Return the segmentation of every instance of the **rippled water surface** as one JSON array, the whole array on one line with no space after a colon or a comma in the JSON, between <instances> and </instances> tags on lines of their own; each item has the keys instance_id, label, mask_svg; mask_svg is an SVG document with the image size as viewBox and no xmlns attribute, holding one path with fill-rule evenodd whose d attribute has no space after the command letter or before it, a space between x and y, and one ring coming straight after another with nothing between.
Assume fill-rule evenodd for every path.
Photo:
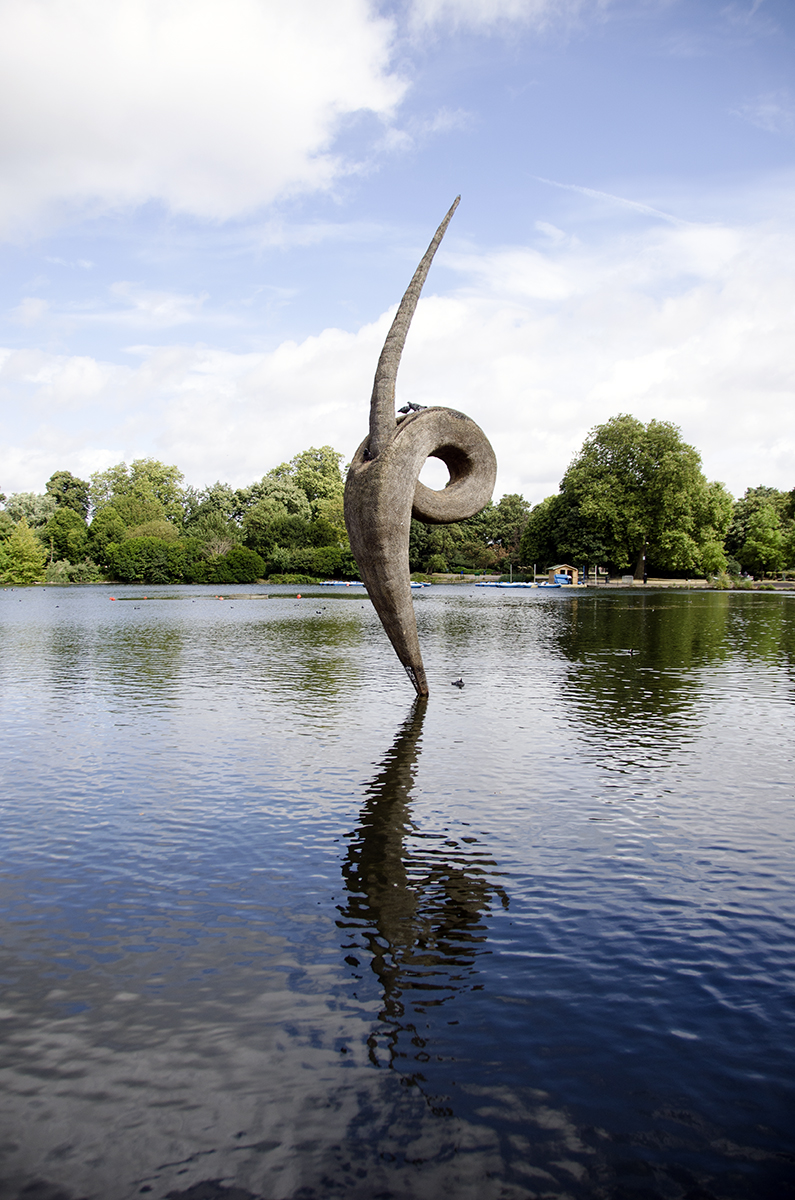
<instances>
[{"instance_id":1,"label":"rippled water surface","mask_svg":"<svg viewBox=\"0 0 795 1200\"><path fill-rule=\"evenodd\" d=\"M0 1200L122 1200L137 1196L240 1200L587 1197L692 1200L795 1197L795 933L793 925L795 598L786 595L635 592L545 594L433 587L414 600L433 694L418 705L362 590L233 589L218 599L209 588L13 589L0 593L3 783L0 809L2 944Z\"/></svg>"}]
</instances>

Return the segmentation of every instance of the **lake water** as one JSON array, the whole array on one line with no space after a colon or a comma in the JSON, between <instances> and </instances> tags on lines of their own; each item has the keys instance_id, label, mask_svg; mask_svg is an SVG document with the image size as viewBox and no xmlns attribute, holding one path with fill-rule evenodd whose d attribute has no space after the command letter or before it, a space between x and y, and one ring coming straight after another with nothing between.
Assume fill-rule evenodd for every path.
<instances>
[{"instance_id":1,"label":"lake water","mask_svg":"<svg viewBox=\"0 0 795 1200\"><path fill-rule=\"evenodd\" d=\"M0 896L2 922L0 1200L378 1198L770 1200L795 1196L795 930L793 926L795 595L636 591L538 593L457 587L425 588L414 600L432 696L418 704L362 589L230 588L96 588L9 589L0 593L3 766Z\"/></svg>"}]
</instances>

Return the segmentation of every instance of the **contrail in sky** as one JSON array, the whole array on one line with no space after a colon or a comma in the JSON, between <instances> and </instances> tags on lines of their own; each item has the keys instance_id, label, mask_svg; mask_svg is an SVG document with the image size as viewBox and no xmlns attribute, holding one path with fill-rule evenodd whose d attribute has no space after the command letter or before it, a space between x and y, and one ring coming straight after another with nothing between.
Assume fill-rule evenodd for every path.
<instances>
[{"instance_id":1,"label":"contrail in sky","mask_svg":"<svg viewBox=\"0 0 795 1200\"><path fill-rule=\"evenodd\" d=\"M691 223L680 218L635 201L579 185L563 183L542 177L534 176L539 181L555 187L580 193L592 198L605 199L648 215L655 216L677 225L687 225Z\"/></svg>"}]
</instances>

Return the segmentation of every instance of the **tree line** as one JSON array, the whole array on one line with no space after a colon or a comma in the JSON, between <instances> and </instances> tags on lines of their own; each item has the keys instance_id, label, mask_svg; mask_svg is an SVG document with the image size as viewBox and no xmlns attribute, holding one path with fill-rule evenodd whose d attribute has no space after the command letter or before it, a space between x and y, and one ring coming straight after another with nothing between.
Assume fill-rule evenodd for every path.
<instances>
[{"instance_id":1,"label":"tree line","mask_svg":"<svg viewBox=\"0 0 795 1200\"><path fill-rule=\"evenodd\" d=\"M149 583L247 583L266 578L274 582L304 582L331 577L354 579L359 575L344 528L342 455L329 446L308 448L248 486L236 489L219 481L203 489L186 487L179 467L148 458L118 464L83 481L66 469L54 472L42 493L0 494L0 581L7 584L115 581ZM795 494L766 487L751 488L736 502L722 484L706 482L697 450L685 444L676 426L663 422L643 423L623 414L594 429L564 475L558 493L531 507L521 494L507 494L469 520L448 526L427 526L412 520L409 555L412 573L506 572L547 568L554 563L599 564L611 571L660 574L679 572L712 576L774 573L795 565Z\"/></svg>"},{"instance_id":2,"label":"tree line","mask_svg":"<svg viewBox=\"0 0 795 1200\"><path fill-rule=\"evenodd\" d=\"M57 470L47 482L44 492L0 495L0 581L7 584L116 581L150 583L247 583L266 578L276 582L304 582L332 577L354 579L359 576L344 526L342 455L329 446L308 448L248 486L236 489L219 481L203 489L187 488L180 468L150 458L116 465L83 481L67 470ZM507 496L461 527L431 528L412 522L411 566L414 571L499 570L506 554L516 554L529 507L520 496Z\"/></svg>"}]
</instances>

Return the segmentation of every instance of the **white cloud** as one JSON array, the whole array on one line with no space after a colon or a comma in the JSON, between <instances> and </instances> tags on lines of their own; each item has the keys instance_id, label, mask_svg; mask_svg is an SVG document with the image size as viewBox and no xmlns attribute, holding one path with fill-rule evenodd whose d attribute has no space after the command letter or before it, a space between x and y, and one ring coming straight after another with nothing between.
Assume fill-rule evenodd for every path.
<instances>
[{"instance_id":1,"label":"white cloud","mask_svg":"<svg viewBox=\"0 0 795 1200\"><path fill-rule=\"evenodd\" d=\"M24 297L19 304L12 311L14 319L20 324L28 326L38 323L45 315L49 307L47 301L38 297Z\"/></svg>"},{"instance_id":2,"label":"white cloud","mask_svg":"<svg viewBox=\"0 0 795 1200\"><path fill-rule=\"evenodd\" d=\"M534 224L535 229L546 237L554 244L559 244L567 239L564 231L553 225L547 222L536 220Z\"/></svg>"},{"instance_id":3,"label":"white cloud","mask_svg":"<svg viewBox=\"0 0 795 1200\"><path fill-rule=\"evenodd\" d=\"M410 152L420 147L430 139L439 135L467 128L472 122L472 114L462 109L441 108L430 116L410 119L403 128L393 124L388 127L376 148L388 154L397 154Z\"/></svg>"},{"instance_id":4,"label":"white cloud","mask_svg":"<svg viewBox=\"0 0 795 1200\"><path fill-rule=\"evenodd\" d=\"M585 11L600 11L607 8L612 0L411 0L411 21L416 28L425 28L435 25L444 25L448 28L466 27L483 29L508 23L522 23L541 28L563 21L572 21Z\"/></svg>"},{"instance_id":5,"label":"white cloud","mask_svg":"<svg viewBox=\"0 0 795 1200\"><path fill-rule=\"evenodd\" d=\"M119 281L110 285L105 293L83 300L57 305L39 297L27 296L10 312L14 322L26 326L38 325L47 318L49 331L58 337L82 327L113 327L122 330L149 331L160 331L187 324L211 325L216 332L225 326L241 325L241 316L232 312L215 309L208 303L210 296L208 292L194 293L173 292L162 289L149 289L132 281ZM241 309L247 308L253 298L239 301ZM280 294L277 289L272 289L275 296Z\"/></svg>"},{"instance_id":6,"label":"white cloud","mask_svg":"<svg viewBox=\"0 0 795 1200\"><path fill-rule=\"evenodd\" d=\"M795 224L770 223L751 226L657 226L594 248L568 238L544 242L545 250L518 246L491 252L441 255L462 280L456 292L434 297L433 281L415 316L398 382L399 399L460 408L483 426L495 447L500 467L498 491L521 491L534 502L552 491L589 428L621 411L675 422L703 456L707 477L724 480L736 494L759 482L790 489L795 483L795 366L791 351L791 324L795 303ZM8 351L0 367L0 394L10 401L0 466L2 490L40 490L53 470L64 467L79 473L126 458L151 455L179 465L196 485L220 478L243 484L310 444L332 443L349 457L366 432L372 378L391 312L354 333L331 329L300 342L286 342L272 352L237 354L206 346L137 347L133 364L118 365L36 351Z\"/></svg>"},{"instance_id":7,"label":"white cloud","mask_svg":"<svg viewBox=\"0 0 795 1200\"><path fill-rule=\"evenodd\" d=\"M147 289L128 281L121 281L111 285L110 294L119 306L85 314L85 319L141 328L167 328L201 319L203 305L209 298L209 293L187 294Z\"/></svg>"},{"instance_id":8,"label":"white cloud","mask_svg":"<svg viewBox=\"0 0 795 1200\"><path fill-rule=\"evenodd\" d=\"M731 111L733 115L740 116L752 124L768 132L785 134L790 133L795 129L795 103L789 92L783 89L778 91L765 93L747 101Z\"/></svg>"},{"instance_id":9,"label":"white cloud","mask_svg":"<svg viewBox=\"0 0 795 1200\"><path fill-rule=\"evenodd\" d=\"M77 267L83 270L89 270L95 265L92 261L84 259L79 259L73 262L64 259L60 257L49 256L45 256L45 261L53 264L71 268Z\"/></svg>"},{"instance_id":10,"label":"white cloud","mask_svg":"<svg viewBox=\"0 0 795 1200\"><path fill-rule=\"evenodd\" d=\"M344 167L330 151L341 120L363 109L389 118L406 87L389 69L393 24L375 15L366 0L293 0L288 4L264 0L4 0L0 16L0 230L24 230L68 206L125 207L155 199L178 211L221 220L256 208L285 193L326 187Z\"/></svg>"}]
</instances>

